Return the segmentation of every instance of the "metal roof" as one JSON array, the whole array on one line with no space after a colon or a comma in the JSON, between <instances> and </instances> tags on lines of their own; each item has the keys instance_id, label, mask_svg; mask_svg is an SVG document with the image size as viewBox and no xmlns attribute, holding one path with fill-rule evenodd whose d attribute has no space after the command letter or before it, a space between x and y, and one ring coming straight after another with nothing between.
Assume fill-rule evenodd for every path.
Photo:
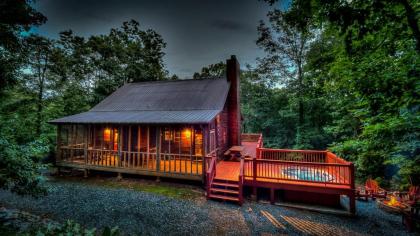
<instances>
[{"instance_id":1,"label":"metal roof","mask_svg":"<svg viewBox=\"0 0 420 236\"><path fill-rule=\"evenodd\" d=\"M90 111L53 120L49 123L166 123L208 123L223 109L227 96L229 88L229 84L226 78L214 78L210 79L202 79L167 81L162 81L135 83L130 83L123 86L95 106Z\"/></svg>"}]
</instances>

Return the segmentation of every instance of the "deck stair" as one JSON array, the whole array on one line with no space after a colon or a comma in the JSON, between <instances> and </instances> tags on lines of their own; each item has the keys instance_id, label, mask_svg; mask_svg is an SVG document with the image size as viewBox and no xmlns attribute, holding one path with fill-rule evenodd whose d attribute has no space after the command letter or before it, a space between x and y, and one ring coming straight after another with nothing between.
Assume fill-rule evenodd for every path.
<instances>
[{"instance_id":1,"label":"deck stair","mask_svg":"<svg viewBox=\"0 0 420 236\"><path fill-rule=\"evenodd\" d=\"M226 201L230 201L240 203L239 181L222 179L214 178L211 184L210 190L210 194L208 197L211 199Z\"/></svg>"}]
</instances>

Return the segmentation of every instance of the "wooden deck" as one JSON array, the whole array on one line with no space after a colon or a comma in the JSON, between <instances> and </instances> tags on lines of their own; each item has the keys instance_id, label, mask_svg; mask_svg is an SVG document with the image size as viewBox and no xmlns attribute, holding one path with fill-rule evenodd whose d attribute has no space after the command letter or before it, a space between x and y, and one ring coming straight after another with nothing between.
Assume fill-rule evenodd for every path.
<instances>
[{"instance_id":1,"label":"wooden deck","mask_svg":"<svg viewBox=\"0 0 420 236\"><path fill-rule=\"evenodd\" d=\"M334 154L328 151L297 150L275 149L262 148L262 137L257 138L256 135L247 135L247 140L242 142L244 153L239 162L231 158L228 160L219 161L214 157L211 158L211 165L207 172L208 195L212 197L218 189L217 187L222 181L228 185L233 183L237 184L239 189L237 201L241 204L243 200L242 197L242 186L247 186L252 187L254 197L257 193L257 188L270 188L271 202L274 203L274 190L284 190L313 193L316 194L328 194L337 196L346 195L350 198L349 205L349 210L351 214L355 214L355 194L354 171L354 165L340 158ZM221 200L224 196L216 196ZM228 195L226 200L231 200ZM211 184L216 181L215 185Z\"/></svg>"}]
</instances>

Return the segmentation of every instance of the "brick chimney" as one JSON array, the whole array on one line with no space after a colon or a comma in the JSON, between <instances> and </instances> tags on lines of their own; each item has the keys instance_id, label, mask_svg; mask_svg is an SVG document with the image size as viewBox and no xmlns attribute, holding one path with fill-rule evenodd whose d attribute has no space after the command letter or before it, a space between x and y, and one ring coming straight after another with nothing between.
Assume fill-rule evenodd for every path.
<instances>
[{"instance_id":1,"label":"brick chimney","mask_svg":"<svg viewBox=\"0 0 420 236\"><path fill-rule=\"evenodd\" d=\"M230 83L230 88L227 100L228 116L228 125L229 129L228 134L228 140L229 146L241 145L241 122L240 99L240 78L239 80L240 72L240 67L235 55L232 55L231 58L226 61L226 75L227 79Z\"/></svg>"}]
</instances>

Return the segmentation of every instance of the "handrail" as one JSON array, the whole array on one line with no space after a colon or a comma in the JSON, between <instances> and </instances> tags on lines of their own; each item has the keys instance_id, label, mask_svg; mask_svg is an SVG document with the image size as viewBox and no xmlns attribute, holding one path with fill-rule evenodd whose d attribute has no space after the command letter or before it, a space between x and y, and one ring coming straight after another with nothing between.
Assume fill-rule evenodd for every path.
<instances>
[{"instance_id":1,"label":"handrail","mask_svg":"<svg viewBox=\"0 0 420 236\"><path fill-rule=\"evenodd\" d=\"M246 158L244 166L244 177L251 178L255 182L259 179L288 180L296 182L317 183L339 185L345 185L354 188L354 168L352 163L347 164L339 163L326 163L308 162L292 161L272 160L251 158L253 159ZM287 174L284 171L290 168L295 171L292 175Z\"/></svg>"},{"instance_id":2,"label":"handrail","mask_svg":"<svg viewBox=\"0 0 420 236\"><path fill-rule=\"evenodd\" d=\"M306 150L290 149L278 149L264 148L260 148L260 150L264 151L264 150L268 151L279 152L287 152L304 153L325 153L328 151L322 150Z\"/></svg>"},{"instance_id":3,"label":"handrail","mask_svg":"<svg viewBox=\"0 0 420 236\"><path fill-rule=\"evenodd\" d=\"M352 163L345 160L328 150L326 152L326 162L330 161L329 160L329 159L333 159L334 163L340 162L341 163L346 164L350 164Z\"/></svg>"},{"instance_id":4,"label":"handrail","mask_svg":"<svg viewBox=\"0 0 420 236\"><path fill-rule=\"evenodd\" d=\"M213 150L213 151L206 155L206 158L211 158L208 170L206 172L206 184L207 198L209 198L210 194L211 190L210 192L211 185L216 174L216 169L217 153L218 149Z\"/></svg>"},{"instance_id":5,"label":"handrail","mask_svg":"<svg viewBox=\"0 0 420 236\"><path fill-rule=\"evenodd\" d=\"M239 201L242 206L243 200L243 191L244 175L244 157L242 156L240 160L240 164L239 181Z\"/></svg>"},{"instance_id":6,"label":"handrail","mask_svg":"<svg viewBox=\"0 0 420 236\"><path fill-rule=\"evenodd\" d=\"M263 146L263 137L261 132L259 135L259 137L257 143L257 148L262 148Z\"/></svg>"},{"instance_id":7,"label":"handrail","mask_svg":"<svg viewBox=\"0 0 420 236\"><path fill-rule=\"evenodd\" d=\"M306 165L314 165L331 166L349 166L349 164L345 163L329 163L313 162L295 161L276 160L265 159L258 159L255 161L260 162L270 162L277 163L275 162L282 163L292 164L301 165L299 164Z\"/></svg>"}]
</instances>

